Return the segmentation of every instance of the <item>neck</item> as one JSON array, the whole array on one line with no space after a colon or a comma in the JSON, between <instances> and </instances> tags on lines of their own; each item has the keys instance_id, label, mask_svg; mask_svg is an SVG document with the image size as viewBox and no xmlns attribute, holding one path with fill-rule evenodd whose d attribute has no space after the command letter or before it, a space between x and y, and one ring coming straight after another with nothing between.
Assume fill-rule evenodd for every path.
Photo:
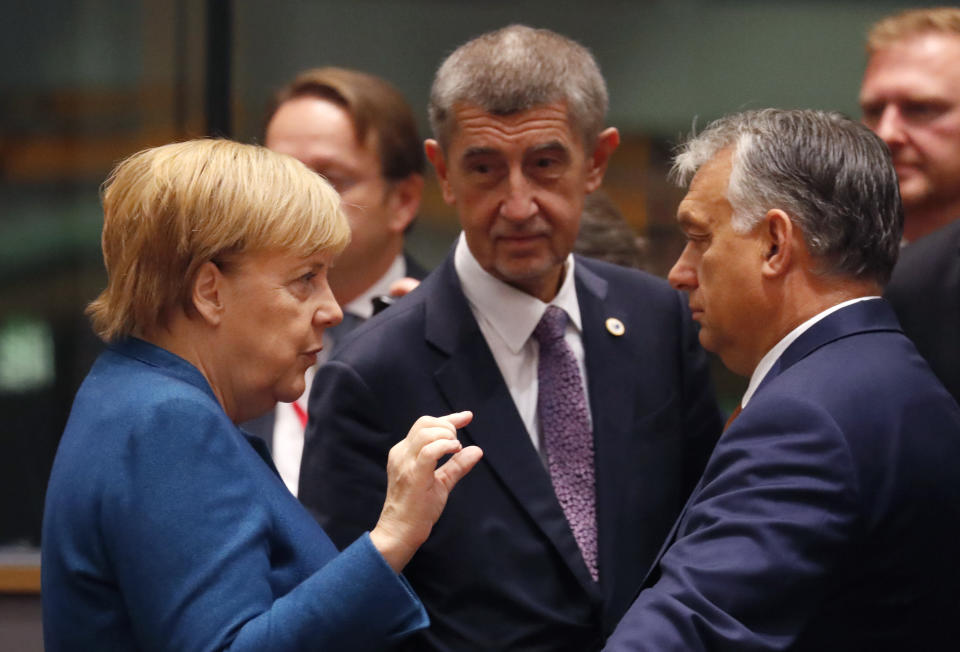
<instances>
[{"instance_id":1,"label":"neck","mask_svg":"<svg viewBox=\"0 0 960 652\"><path fill-rule=\"evenodd\" d=\"M184 359L198 369L211 388L218 402L234 423L238 423L242 418L228 388L217 372L218 367L211 353L218 349L208 336L209 332L182 312L178 310L166 326L154 329L147 333L140 334L139 337Z\"/></svg>"},{"instance_id":2,"label":"neck","mask_svg":"<svg viewBox=\"0 0 960 652\"><path fill-rule=\"evenodd\" d=\"M807 320L832 307L849 300L872 296L878 296L882 294L882 289L876 282L869 280L842 278L810 274L805 293L794 302L795 309L779 338L781 338Z\"/></svg>"},{"instance_id":3,"label":"neck","mask_svg":"<svg viewBox=\"0 0 960 652\"><path fill-rule=\"evenodd\" d=\"M552 301L557 295L566 275L566 265L564 262L556 269L552 271L543 277L534 278L526 282L514 282L504 281L509 284L526 293L540 300L545 303Z\"/></svg>"},{"instance_id":4,"label":"neck","mask_svg":"<svg viewBox=\"0 0 960 652\"><path fill-rule=\"evenodd\" d=\"M350 257L338 259L329 272L329 284L336 300L341 307L349 303L364 293L378 281L388 270L398 255L402 253L403 243L402 239L398 239L387 247L382 253L372 260L368 257L355 260Z\"/></svg>"},{"instance_id":5,"label":"neck","mask_svg":"<svg viewBox=\"0 0 960 652\"><path fill-rule=\"evenodd\" d=\"M771 305L776 306L774 314L763 320L770 326L765 331L766 337L757 337L758 346L751 359L741 366L738 373L750 377L762 358L779 342L797 327L824 311L843 302L858 298L882 295L882 290L876 282L819 275L811 272L805 272L799 282L785 284L779 296L772 298Z\"/></svg>"}]
</instances>

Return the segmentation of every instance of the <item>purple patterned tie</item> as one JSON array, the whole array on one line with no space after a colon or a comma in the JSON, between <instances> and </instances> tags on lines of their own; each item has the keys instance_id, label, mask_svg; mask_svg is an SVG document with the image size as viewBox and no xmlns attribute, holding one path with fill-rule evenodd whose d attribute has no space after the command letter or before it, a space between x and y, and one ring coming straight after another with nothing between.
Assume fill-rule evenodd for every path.
<instances>
[{"instance_id":1,"label":"purple patterned tie","mask_svg":"<svg viewBox=\"0 0 960 652\"><path fill-rule=\"evenodd\" d=\"M596 513L593 439L579 367L573 352L563 339L568 315L560 308L550 304L532 334L540 344L538 370L538 411L549 471L555 491L588 568L594 580L598 579Z\"/></svg>"}]
</instances>

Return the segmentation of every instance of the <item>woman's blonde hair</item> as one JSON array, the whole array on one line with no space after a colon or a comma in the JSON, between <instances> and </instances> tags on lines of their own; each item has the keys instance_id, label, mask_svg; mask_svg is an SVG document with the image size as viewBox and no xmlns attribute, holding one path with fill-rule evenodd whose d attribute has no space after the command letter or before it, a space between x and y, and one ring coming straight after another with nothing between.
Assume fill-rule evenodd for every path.
<instances>
[{"instance_id":1,"label":"woman's blonde hair","mask_svg":"<svg viewBox=\"0 0 960 652\"><path fill-rule=\"evenodd\" d=\"M293 158L261 147L207 138L142 150L119 163L102 186L104 217L102 248L108 279L107 288L86 308L97 334L107 343L122 336L141 334L165 325L176 306L192 315L192 287L201 264L252 251L283 249L304 257L323 250L338 255L350 240L350 228L340 208L340 198L326 181Z\"/></svg>"}]
</instances>

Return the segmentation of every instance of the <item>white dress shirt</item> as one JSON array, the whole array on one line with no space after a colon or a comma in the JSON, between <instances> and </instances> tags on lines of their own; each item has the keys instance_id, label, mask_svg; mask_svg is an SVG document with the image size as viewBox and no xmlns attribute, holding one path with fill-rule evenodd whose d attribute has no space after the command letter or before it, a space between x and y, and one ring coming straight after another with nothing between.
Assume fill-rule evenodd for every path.
<instances>
[{"instance_id":1,"label":"white dress shirt","mask_svg":"<svg viewBox=\"0 0 960 652\"><path fill-rule=\"evenodd\" d=\"M488 345L535 448L540 451L540 434L537 414L539 345L532 333L549 305L556 305L565 311L568 317L565 339L577 359L586 396L587 382L582 339L582 322L574 284L574 258L570 254L565 262L564 278L557 294L549 304L542 301L497 279L482 268L473 255L461 233L454 255L455 268L471 310Z\"/></svg>"},{"instance_id":2,"label":"white dress shirt","mask_svg":"<svg viewBox=\"0 0 960 652\"><path fill-rule=\"evenodd\" d=\"M296 409L289 403L278 403L275 408L272 448L273 459L283 481L293 494L297 496L299 475L304 441L304 428ZM362 320L369 319L373 314L372 298L387 294L392 283L406 276L406 262L403 254L398 254L386 273L362 294L343 307L343 313L357 316ZM317 367L328 359L335 343L331 335L328 331L324 336L324 347L317 356L317 364L309 368L305 375L306 389L296 402L306 414L308 399Z\"/></svg>"},{"instance_id":3,"label":"white dress shirt","mask_svg":"<svg viewBox=\"0 0 960 652\"><path fill-rule=\"evenodd\" d=\"M868 297L861 297L845 301L831 307L821 312L799 325L778 342L773 348L764 355L751 376L749 384L740 404L744 409L762 381L779 358L796 339L815 324L832 313L846 306L862 301L879 299L879 296L870 296Z\"/></svg>"}]
</instances>

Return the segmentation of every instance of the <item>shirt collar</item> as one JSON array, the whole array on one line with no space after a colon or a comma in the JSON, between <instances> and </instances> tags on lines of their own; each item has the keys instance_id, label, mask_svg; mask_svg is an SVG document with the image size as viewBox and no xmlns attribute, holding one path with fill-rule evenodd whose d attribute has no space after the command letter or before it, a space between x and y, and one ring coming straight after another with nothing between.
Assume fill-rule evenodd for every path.
<instances>
[{"instance_id":1,"label":"shirt collar","mask_svg":"<svg viewBox=\"0 0 960 652\"><path fill-rule=\"evenodd\" d=\"M343 306L343 312L352 314L365 320L373 316L373 299L378 296L389 294L390 285L406 275L406 263L402 253L397 255L393 262L384 275L365 291L357 297Z\"/></svg>"},{"instance_id":2,"label":"shirt collar","mask_svg":"<svg viewBox=\"0 0 960 652\"><path fill-rule=\"evenodd\" d=\"M467 245L465 237L462 232L456 246L454 257L455 268L465 295L473 310L483 316L502 339L512 353L518 354L529 339L548 305L556 305L566 312L570 322L578 332L582 331L581 317L577 300L574 278L574 257L569 253L565 263L564 277L556 296L548 304L499 280L481 267Z\"/></svg>"},{"instance_id":3,"label":"shirt collar","mask_svg":"<svg viewBox=\"0 0 960 652\"><path fill-rule=\"evenodd\" d=\"M778 342L774 347L764 355L752 374L746 391L741 401L741 407L745 407L756 391L762 381L772 368L775 363L796 339L815 324L837 310L858 302L881 298L877 296L869 296L867 297L860 297L839 303L821 312L799 325Z\"/></svg>"}]
</instances>

